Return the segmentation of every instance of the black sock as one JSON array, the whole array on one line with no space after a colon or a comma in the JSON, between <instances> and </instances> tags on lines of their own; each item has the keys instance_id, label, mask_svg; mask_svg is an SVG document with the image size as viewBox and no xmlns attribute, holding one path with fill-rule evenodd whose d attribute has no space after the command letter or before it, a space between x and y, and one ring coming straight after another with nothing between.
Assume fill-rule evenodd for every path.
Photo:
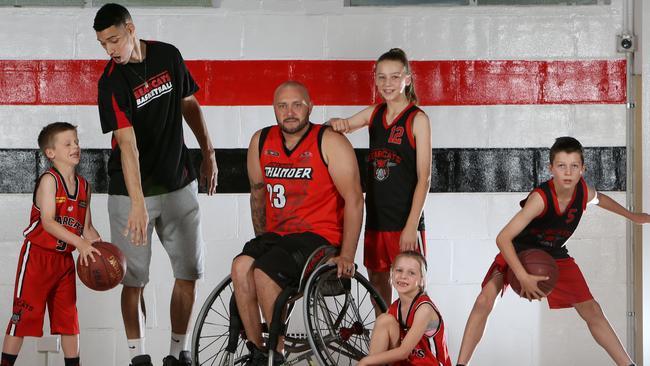
<instances>
[{"instance_id":1,"label":"black sock","mask_svg":"<svg viewBox=\"0 0 650 366\"><path fill-rule=\"evenodd\" d=\"M75 357L73 358L64 358L64 360L65 366L79 366L80 364L80 357Z\"/></svg>"},{"instance_id":2,"label":"black sock","mask_svg":"<svg viewBox=\"0 0 650 366\"><path fill-rule=\"evenodd\" d=\"M0 362L0 366L13 366L17 358L17 355L13 355L9 354L3 352L1 358Z\"/></svg>"}]
</instances>

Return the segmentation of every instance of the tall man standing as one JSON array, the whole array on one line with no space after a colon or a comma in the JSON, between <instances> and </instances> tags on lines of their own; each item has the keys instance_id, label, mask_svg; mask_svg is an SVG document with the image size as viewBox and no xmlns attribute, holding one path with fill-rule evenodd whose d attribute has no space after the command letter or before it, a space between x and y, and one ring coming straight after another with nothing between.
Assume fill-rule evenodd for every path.
<instances>
[{"instance_id":1,"label":"tall man standing","mask_svg":"<svg viewBox=\"0 0 650 366\"><path fill-rule=\"evenodd\" d=\"M111 229L111 240L120 247L127 259L127 272L123 281L121 306L132 366L152 366L150 357L145 351L142 301L143 289L149 279L149 267L151 256L151 235L154 227L171 261L175 283L171 298L170 312L172 329L170 353L163 361L164 366L191 365L186 336L195 297L195 281L202 276L204 259L197 194L197 175L191 163L188 150L184 143L182 122L183 116L198 140L203 156L200 175L209 195L215 193L217 172L214 151L199 104L193 94L199 89L186 67L178 49L167 43L140 40L136 35L136 28L127 9L117 4L105 4L96 14L93 25L99 42L111 58L98 84L98 101L101 124L104 133L112 132L112 152L108 163L109 183L108 205Z\"/></svg>"}]
</instances>

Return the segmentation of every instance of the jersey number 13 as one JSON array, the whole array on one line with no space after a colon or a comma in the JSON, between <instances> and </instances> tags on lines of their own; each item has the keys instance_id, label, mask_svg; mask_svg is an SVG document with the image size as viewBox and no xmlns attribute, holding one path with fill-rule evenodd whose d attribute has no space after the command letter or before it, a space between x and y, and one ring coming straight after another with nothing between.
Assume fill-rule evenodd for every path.
<instances>
[{"instance_id":1,"label":"jersey number 13","mask_svg":"<svg viewBox=\"0 0 650 366\"><path fill-rule=\"evenodd\" d=\"M276 208L282 208L286 205L286 201L285 190L284 186L280 184L270 185L272 184L267 184L267 191L269 192L269 196L271 207Z\"/></svg>"}]
</instances>

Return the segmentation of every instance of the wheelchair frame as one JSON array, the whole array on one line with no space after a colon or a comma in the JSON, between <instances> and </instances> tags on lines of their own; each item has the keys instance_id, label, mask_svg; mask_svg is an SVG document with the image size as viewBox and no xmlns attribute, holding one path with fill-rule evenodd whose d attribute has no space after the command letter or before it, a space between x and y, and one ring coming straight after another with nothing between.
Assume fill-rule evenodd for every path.
<instances>
[{"instance_id":1,"label":"wheelchair frame","mask_svg":"<svg viewBox=\"0 0 650 366\"><path fill-rule=\"evenodd\" d=\"M336 255L337 248L330 246L322 246L312 253L303 269L299 287L288 287L282 290L276 301L270 327L263 322L263 337L269 350L269 366L272 366L273 354L280 336L284 335L285 354L288 356L285 365L293 365L302 361L315 361L322 365L338 365L342 356L352 360L358 360L366 354L374 319L374 303L385 313L387 306L366 278L357 272L352 279L337 279L336 274L336 265L323 264ZM208 296L197 317L192 339L192 357L196 365L242 365L249 359L243 346L246 338L243 327L238 315L231 278L229 274ZM286 333L295 302L303 297L303 317L305 321L306 337ZM362 301L371 300L370 313L363 318L359 312ZM212 335L206 328L223 327L223 331ZM221 346L226 346L216 350L214 355L205 356L201 354ZM339 311L335 313L327 308L327 303L334 304ZM331 354L337 350L341 356L336 360ZM355 299L350 292L355 292L360 299ZM225 294L229 299L221 298L224 292L230 292ZM348 343L351 339L355 342L354 346ZM325 318L319 320L319 314ZM228 325L219 325L222 321ZM320 325L327 324L327 329ZM351 315L347 316L349 310Z\"/></svg>"}]
</instances>

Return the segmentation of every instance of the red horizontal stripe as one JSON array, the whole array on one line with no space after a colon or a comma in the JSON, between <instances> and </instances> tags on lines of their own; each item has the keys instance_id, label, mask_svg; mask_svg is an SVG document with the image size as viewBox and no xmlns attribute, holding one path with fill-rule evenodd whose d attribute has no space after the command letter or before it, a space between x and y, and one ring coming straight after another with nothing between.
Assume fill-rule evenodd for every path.
<instances>
[{"instance_id":1,"label":"red horizontal stripe","mask_svg":"<svg viewBox=\"0 0 650 366\"><path fill-rule=\"evenodd\" d=\"M625 60L555 61L507 61L479 60L475 61L413 61L412 66L415 76L417 92L421 105L485 105L508 104L589 104L624 103L626 98L626 85ZM309 88L316 105L367 105L377 101L372 79L374 61L308 60L280 61L276 60L238 61L195 60L186 62L201 89L197 96L202 105L228 106L233 105L271 105L273 89L282 81L292 79L303 81ZM102 60L0 60L0 105L96 105L96 83L106 63Z\"/></svg>"}]
</instances>

